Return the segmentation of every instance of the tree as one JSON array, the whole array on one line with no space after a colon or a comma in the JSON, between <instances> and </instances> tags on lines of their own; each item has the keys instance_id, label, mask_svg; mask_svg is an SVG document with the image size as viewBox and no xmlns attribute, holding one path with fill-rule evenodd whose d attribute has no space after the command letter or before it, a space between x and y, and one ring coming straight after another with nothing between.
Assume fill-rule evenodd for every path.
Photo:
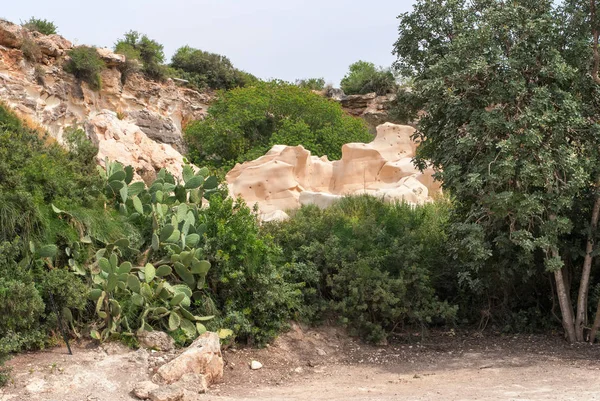
<instances>
[{"instance_id":1,"label":"tree","mask_svg":"<svg viewBox=\"0 0 600 401\"><path fill-rule=\"evenodd\" d=\"M302 145L319 156L327 155L332 159L340 159L342 145L349 142L368 142L372 140L365 123L360 119L345 115L339 104L295 85L278 81L256 83L252 86L220 92L218 97L212 104L205 119L191 123L186 129L186 138L194 162L217 167L231 168L236 163L254 159L263 155L273 145L278 144L294 146Z\"/></svg>"},{"instance_id":2,"label":"tree","mask_svg":"<svg viewBox=\"0 0 600 401\"><path fill-rule=\"evenodd\" d=\"M207 52L187 46L183 46L177 50L171 61L171 67L175 68L183 78L187 79L196 87L200 89L208 88L215 89L231 89L237 87L243 87L247 85L258 81L256 77L235 68L228 58L218 54Z\"/></svg>"},{"instance_id":3,"label":"tree","mask_svg":"<svg viewBox=\"0 0 600 401\"><path fill-rule=\"evenodd\" d=\"M375 92L379 95L384 95L393 92L396 88L395 78L390 69L378 68L372 63L361 60L351 65L348 72L341 81L341 88L347 95L360 94L365 94Z\"/></svg>"},{"instance_id":4,"label":"tree","mask_svg":"<svg viewBox=\"0 0 600 401\"><path fill-rule=\"evenodd\" d=\"M142 71L150 78L156 80L162 80L165 76L165 68L163 64L165 60L163 45L151 39L147 36L136 31L129 31L124 36L124 38L117 41L114 47L115 52L119 54L123 54L129 59L134 59L139 60L142 64Z\"/></svg>"},{"instance_id":5,"label":"tree","mask_svg":"<svg viewBox=\"0 0 600 401\"><path fill-rule=\"evenodd\" d=\"M532 259L538 256L543 257L545 267L554 277L565 332L571 342L583 340L589 288L589 275L599 208L596 192L600 162L596 148L600 135L596 103L599 88L590 78L592 36L584 21L594 12L579 1L570 1L556 8L550 0L448 0L444 1L418 0L413 12L400 15L400 36L395 45L396 67L401 74L414 79L410 104L421 113L416 138L422 141L416 161L421 169L431 163L443 185L455 198L459 218L452 227L462 243L474 250L474 271L515 245ZM589 233L585 249L578 249L584 254L583 269L573 269L572 264L582 262L566 245L582 231ZM577 313L572 312L570 277L580 277ZM587 226L576 216L581 209L591 212Z\"/></svg>"}]
</instances>

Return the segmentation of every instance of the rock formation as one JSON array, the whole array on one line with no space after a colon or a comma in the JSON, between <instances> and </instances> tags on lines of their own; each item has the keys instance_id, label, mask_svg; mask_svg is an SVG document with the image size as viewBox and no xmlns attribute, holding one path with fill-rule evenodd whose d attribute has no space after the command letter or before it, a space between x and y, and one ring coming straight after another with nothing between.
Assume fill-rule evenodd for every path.
<instances>
[{"instance_id":1,"label":"rock formation","mask_svg":"<svg viewBox=\"0 0 600 401\"><path fill-rule=\"evenodd\" d=\"M160 168L166 168L178 176L183 161L182 127L186 122L203 117L210 98L193 90L177 86L171 79L164 84L146 80L141 74L132 74L123 85L120 70L125 61L124 55L114 54L110 49L96 49L108 67L102 73L102 89L97 92L90 89L86 83L80 82L71 75L63 71L62 65L68 57L67 52L73 47L72 43L58 35L44 35L0 19L0 100L27 120L42 127L61 143L65 128L75 126L84 128L87 134L100 148L99 159L102 164L105 157L132 165L139 177L150 179ZM25 37L32 41L40 48L42 56L39 62L28 61L21 50Z\"/></svg>"},{"instance_id":2,"label":"rock formation","mask_svg":"<svg viewBox=\"0 0 600 401\"><path fill-rule=\"evenodd\" d=\"M396 96L395 94L390 94L379 96L375 93L370 93L362 95L345 95L342 89L336 88L329 88L322 91L316 91L321 95L336 101L340 103L344 111L350 115L364 119L367 123L372 134L376 135L376 127L386 122L396 122L391 119L388 111L392 102Z\"/></svg>"},{"instance_id":3,"label":"rock formation","mask_svg":"<svg viewBox=\"0 0 600 401\"><path fill-rule=\"evenodd\" d=\"M298 208L302 205L313 204L323 207L330 205L345 195L368 194L382 198L387 201L401 200L414 204L421 204L428 201L440 191L440 185L433 180L431 169L422 173L415 168L412 162L418 144L410 138L415 131L412 127L386 123L377 127L377 136L372 143L352 143L342 146L342 158L338 161L329 161L326 156L321 157L311 156L310 152L301 146L290 146L276 145L265 155L255 160L236 165L227 175L226 179L231 196L240 196L251 206L257 204L263 220L279 220L287 217L285 211Z\"/></svg>"}]
</instances>

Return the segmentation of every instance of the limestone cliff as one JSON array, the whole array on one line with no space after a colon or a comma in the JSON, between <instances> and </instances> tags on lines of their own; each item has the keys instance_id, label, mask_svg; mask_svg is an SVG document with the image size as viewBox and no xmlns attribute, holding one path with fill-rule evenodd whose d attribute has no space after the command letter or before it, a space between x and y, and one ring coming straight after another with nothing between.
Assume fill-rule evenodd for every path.
<instances>
[{"instance_id":1,"label":"limestone cliff","mask_svg":"<svg viewBox=\"0 0 600 401\"><path fill-rule=\"evenodd\" d=\"M151 179L160 168L166 168L177 175L181 173L183 144L182 137L182 125L191 120L200 118L205 114L210 97L193 90L177 86L171 79L161 83L150 81L139 74L131 75L123 84L120 70L125 60L123 56L106 49L97 49L108 68L102 72L102 89L96 92L64 71L62 67L73 44L59 35L45 35L29 31L15 24L0 19L0 100L26 119L43 127L60 142L65 128L71 126L84 128L88 136L99 148L98 162L102 163L105 157L132 165L140 178ZM42 56L39 62L27 61L21 49L25 38L34 41L41 51Z\"/></svg>"}]
</instances>

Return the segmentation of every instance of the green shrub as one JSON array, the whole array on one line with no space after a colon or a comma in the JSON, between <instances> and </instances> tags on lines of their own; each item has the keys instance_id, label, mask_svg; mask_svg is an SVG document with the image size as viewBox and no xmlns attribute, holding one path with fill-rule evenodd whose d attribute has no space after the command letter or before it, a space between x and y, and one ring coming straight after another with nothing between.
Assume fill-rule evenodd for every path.
<instances>
[{"instance_id":1,"label":"green shrub","mask_svg":"<svg viewBox=\"0 0 600 401\"><path fill-rule=\"evenodd\" d=\"M4 242L0 243L0 314L2 318L0 322L0 364L7 354L43 345L45 336L40 327L40 321L43 317L45 305L42 298L34 285L34 276L22 264L16 263L20 260L22 248L17 239L14 243ZM0 367L0 382L7 380L7 372Z\"/></svg>"},{"instance_id":2,"label":"green shrub","mask_svg":"<svg viewBox=\"0 0 600 401\"><path fill-rule=\"evenodd\" d=\"M134 74L142 70L143 65L140 59L139 51L132 46L126 45L121 45L118 53L125 56L125 62L120 68L121 76L121 80L122 84L126 83L128 78Z\"/></svg>"},{"instance_id":3,"label":"green shrub","mask_svg":"<svg viewBox=\"0 0 600 401\"><path fill-rule=\"evenodd\" d=\"M190 150L190 155L194 162L225 168L230 167L234 164L262 156L273 144L302 145L318 156L326 155L331 159L339 159L341 155L341 146L348 142L370 142L372 138L365 123L360 119L345 115L339 104L295 85L277 81L259 83L251 87L239 88L220 93L218 99L209 107L208 115L204 120L191 123L186 129L186 137Z\"/></svg>"},{"instance_id":4,"label":"green shrub","mask_svg":"<svg viewBox=\"0 0 600 401\"><path fill-rule=\"evenodd\" d=\"M36 31L45 35L57 34L57 26L51 21L44 19L39 19L32 17L24 23L21 23L23 27L32 31Z\"/></svg>"},{"instance_id":5,"label":"green shrub","mask_svg":"<svg viewBox=\"0 0 600 401\"><path fill-rule=\"evenodd\" d=\"M229 198L213 197L203 217L207 226L205 252L213 266L209 272L203 298L197 305L206 315L216 313L218 318L213 325L230 328L235 332L238 339L254 344L261 345L269 341L286 328L289 320L300 306L300 284L285 282L288 267L275 262L281 258L281 252L270 236L261 234L255 214L242 202Z\"/></svg>"},{"instance_id":6,"label":"green shrub","mask_svg":"<svg viewBox=\"0 0 600 401\"><path fill-rule=\"evenodd\" d=\"M151 39L147 36L135 31L130 31L125 34L123 39L118 40L114 47L115 52L119 54L123 54L130 60L138 60L142 65L141 70L148 78L159 81L164 80L166 76L166 68L163 64L165 60L163 45ZM127 68L130 69L134 67L131 63Z\"/></svg>"},{"instance_id":7,"label":"green shrub","mask_svg":"<svg viewBox=\"0 0 600 401\"><path fill-rule=\"evenodd\" d=\"M65 71L69 72L79 79L86 82L92 90L100 90L102 85L101 73L106 67L104 61L102 60L94 47L80 46L69 51L69 59L64 66Z\"/></svg>"},{"instance_id":8,"label":"green shrub","mask_svg":"<svg viewBox=\"0 0 600 401\"><path fill-rule=\"evenodd\" d=\"M305 282L303 318L312 321L318 321L331 314L337 315L342 323L348 326L351 332L371 341L378 342L397 330L413 325L424 326L433 322L452 322L457 308L437 299L436 288L447 280L455 280L455 271L449 262L445 246L446 236L445 232L449 204L442 202L414 207L404 204L385 204L380 200L366 196L346 198L324 211L313 206L300 208L289 221L266 224L265 229L283 249L283 254L294 267L289 272L288 281Z\"/></svg>"},{"instance_id":9,"label":"green shrub","mask_svg":"<svg viewBox=\"0 0 600 401\"><path fill-rule=\"evenodd\" d=\"M365 94L374 92L378 95L383 95L395 92L397 87L394 76L389 69L377 68L373 63L362 61L358 61L350 66L349 71L341 81L341 88L346 95L361 94Z\"/></svg>"},{"instance_id":10,"label":"green shrub","mask_svg":"<svg viewBox=\"0 0 600 401\"><path fill-rule=\"evenodd\" d=\"M296 80L296 85L303 88L311 90L322 91L325 87L325 79L323 78L310 78L306 79L302 79Z\"/></svg>"},{"instance_id":11,"label":"green shrub","mask_svg":"<svg viewBox=\"0 0 600 401\"><path fill-rule=\"evenodd\" d=\"M84 140L83 133L64 135L72 151L67 151L38 132L25 127L16 116L0 105L0 193L0 241L11 241L19 235L26 243L33 240L51 244L60 237L70 237L79 238L77 231L64 221L55 218L51 210L52 203L65 208L77 207L84 208L94 208L94 202L97 202L97 191L101 182L95 170L95 155L97 151L88 140ZM79 135L77 140L73 135Z\"/></svg>"},{"instance_id":12,"label":"green shrub","mask_svg":"<svg viewBox=\"0 0 600 401\"><path fill-rule=\"evenodd\" d=\"M211 88L212 89L231 89L237 87L243 87L258 82L257 78L247 73L234 68L230 60L226 57L218 54L207 52L187 46L178 49L171 59L171 67L175 69L180 77L189 81L195 87L199 89Z\"/></svg>"}]
</instances>

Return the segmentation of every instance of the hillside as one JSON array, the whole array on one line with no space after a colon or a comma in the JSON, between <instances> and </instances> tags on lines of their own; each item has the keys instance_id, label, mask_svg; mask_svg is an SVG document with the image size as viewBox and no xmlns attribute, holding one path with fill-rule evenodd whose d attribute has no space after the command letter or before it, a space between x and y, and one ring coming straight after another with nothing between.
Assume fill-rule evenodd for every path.
<instances>
[{"instance_id":1,"label":"hillside","mask_svg":"<svg viewBox=\"0 0 600 401\"><path fill-rule=\"evenodd\" d=\"M98 159L102 162L105 157L134 167L137 174L147 181L152 179L163 166L177 175L181 174L183 144L182 127L186 122L200 118L206 111L210 96L178 85L170 78L163 83L149 80L141 74L133 74L123 83L122 71L125 63L125 56L113 53L110 49L97 49L107 68L101 72L102 88L98 91L92 90L89 85L63 70L62 65L68 57L66 52L74 47L69 40L57 35L44 35L0 19L0 100L28 121L45 129L61 143L65 127L75 126L84 128L88 136L99 148ZM42 53L39 61L29 61L24 53L24 43L29 40L34 42Z\"/></svg>"}]
</instances>

